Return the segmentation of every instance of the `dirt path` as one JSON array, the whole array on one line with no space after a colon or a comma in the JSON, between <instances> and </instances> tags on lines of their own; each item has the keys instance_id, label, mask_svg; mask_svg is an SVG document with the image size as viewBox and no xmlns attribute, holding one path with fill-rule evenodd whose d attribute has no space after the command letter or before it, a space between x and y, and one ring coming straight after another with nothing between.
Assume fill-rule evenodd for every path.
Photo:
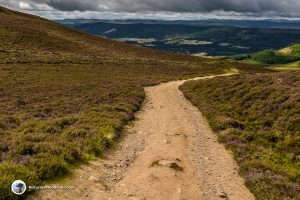
<instances>
[{"instance_id":1,"label":"dirt path","mask_svg":"<svg viewBox=\"0 0 300 200\"><path fill-rule=\"evenodd\" d=\"M237 174L237 166L228 151L222 145L217 142L217 137L211 130L206 121L196 107L186 100L178 88L184 81L174 81L145 89L147 97L144 106L137 116L138 120L130 127L127 127L125 137L120 139L119 145L109 152L106 158L90 162L90 164L84 165L74 171L74 175L59 185L73 185L77 188L70 190L42 191L31 197L31 199L87 199L122 200L126 199L133 200L210 200L219 199L242 200L254 200L253 196L244 185L244 180Z\"/></svg>"}]
</instances>

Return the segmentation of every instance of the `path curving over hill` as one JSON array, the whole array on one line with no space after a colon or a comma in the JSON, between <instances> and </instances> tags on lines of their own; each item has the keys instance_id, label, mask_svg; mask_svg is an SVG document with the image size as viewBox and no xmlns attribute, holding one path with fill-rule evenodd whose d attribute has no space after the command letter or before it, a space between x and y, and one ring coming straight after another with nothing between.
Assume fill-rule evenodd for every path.
<instances>
[{"instance_id":1,"label":"path curving over hill","mask_svg":"<svg viewBox=\"0 0 300 200\"><path fill-rule=\"evenodd\" d=\"M122 200L126 199L133 200L213 200L221 199L240 200L255 200L253 196L245 186L244 181L237 173L238 168L229 152L217 141L217 137L212 131L198 109L186 100L178 88L185 81L175 81L155 86L146 88L146 101L134 124L126 128L125 137L120 139L120 145L110 151L104 159L93 161L76 169L73 175L59 184L64 185L75 185L74 190L40 191L29 199L87 199ZM211 76L203 78L214 78Z\"/></svg>"}]
</instances>

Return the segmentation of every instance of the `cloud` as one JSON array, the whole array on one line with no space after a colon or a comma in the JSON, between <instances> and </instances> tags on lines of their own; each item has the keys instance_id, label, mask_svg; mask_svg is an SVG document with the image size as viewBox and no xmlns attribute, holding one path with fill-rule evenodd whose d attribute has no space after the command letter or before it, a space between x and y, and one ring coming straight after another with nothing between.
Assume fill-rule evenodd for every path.
<instances>
[{"instance_id":1,"label":"cloud","mask_svg":"<svg viewBox=\"0 0 300 200\"><path fill-rule=\"evenodd\" d=\"M102 1L98 0L30 0L30 1L35 3L36 4L45 4L58 10L63 11L101 11L100 2Z\"/></svg>"},{"instance_id":2,"label":"cloud","mask_svg":"<svg viewBox=\"0 0 300 200\"><path fill-rule=\"evenodd\" d=\"M21 1L17 0L0 0L0 5L2 5L22 10L38 10L42 8L47 8L56 11L57 13L62 12L98 12L125 13L123 12L132 13L171 13L188 14L188 13L201 15L216 13L221 13L226 15L232 13L235 15L248 16L255 16L259 17L265 16L288 17L300 17L300 0L25 0Z\"/></svg>"},{"instance_id":3,"label":"cloud","mask_svg":"<svg viewBox=\"0 0 300 200\"><path fill-rule=\"evenodd\" d=\"M32 9L31 5L27 2L23 1L20 1L19 3L19 7L22 9L28 10Z\"/></svg>"}]
</instances>

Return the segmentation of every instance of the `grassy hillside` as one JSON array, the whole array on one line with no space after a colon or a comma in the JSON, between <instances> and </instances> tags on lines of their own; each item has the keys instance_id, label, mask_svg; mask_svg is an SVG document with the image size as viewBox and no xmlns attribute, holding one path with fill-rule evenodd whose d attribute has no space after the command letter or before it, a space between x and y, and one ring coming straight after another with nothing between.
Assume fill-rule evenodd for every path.
<instances>
[{"instance_id":1,"label":"grassy hillside","mask_svg":"<svg viewBox=\"0 0 300 200\"><path fill-rule=\"evenodd\" d=\"M32 63L36 62L41 63L63 63L61 62L69 63L100 62L109 59L130 59L128 58L142 60L146 59L172 61L174 60L174 54L166 53L162 53L158 51L129 45L119 42L109 40L94 36L91 36L85 33L64 27L64 26L42 18L20 13L3 8L0 7L0 18L1 22L0 31L0 63ZM176 61L187 61L192 59L192 57L182 56L176 55Z\"/></svg>"},{"instance_id":2,"label":"grassy hillside","mask_svg":"<svg viewBox=\"0 0 300 200\"><path fill-rule=\"evenodd\" d=\"M299 62L300 60L300 43L296 43L286 48L278 50L267 50L251 54L247 54L234 56L230 57L244 63L252 64L267 65L271 65L274 67L298 68L300 68Z\"/></svg>"},{"instance_id":3,"label":"grassy hillside","mask_svg":"<svg viewBox=\"0 0 300 200\"><path fill-rule=\"evenodd\" d=\"M122 131L122 127L130 120L134 119L134 112L138 110L144 98L143 87L165 81L211 74L219 74L230 69L235 68L242 72L262 71L247 65L243 65L226 61L212 60L162 52L133 46L89 35L38 17L20 13L0 7L0 152L0 199L18 199L10 191L10 186L13 180L20 179L24 181L29 185L38 185L44 181L69 173L71 165L79 161L85 161L100 155L109 147Z\"/></svg>"},{"instance_id":4,"label":"grassy hillside","mask_svg":"<svg viewBox=\"0 0 300 200\"><path fill-rule=\"evenodd\" d=\"M286 72L262 74L258 75L237 75L230 77L196 81L184 84L181 88L187 98L191 100L203 113L208 120L212 128L219 135L219 140L225 144L227 148L232 151L236 160L240 166L240 172L245 178L246 184L258 200L300 200L300 194L300 86L300 71Z\"/></svg>"}]
</instances>

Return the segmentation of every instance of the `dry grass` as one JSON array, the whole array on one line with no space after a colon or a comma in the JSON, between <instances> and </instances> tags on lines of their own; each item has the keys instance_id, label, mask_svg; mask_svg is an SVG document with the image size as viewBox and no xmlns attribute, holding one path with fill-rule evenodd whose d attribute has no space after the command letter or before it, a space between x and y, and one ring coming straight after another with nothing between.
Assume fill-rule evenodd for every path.
<instances>
[{"instance_id":1,"label":"dry grass","mask_svg":"<svg viewBox=\"0 0 300 200\"><path fill-rule=\"evenodd\" d=\"M286 72L250 75L237 75L230 77L218 78L185 83L181 88L187 98L191 100L205 115L214 131L218 133L220 141L224 143L228 148L234 152L234 156L240 166L240 172L245 177L247 186L254 194L258 200L296 200L300 199L300 90L300 71L293 71L291 72Z\"/></svg>"},{"instance_id":2,"label":"dry grass","mask_svg":"<svg viewBox=\"0 0 300 200\"><path fill-rule=\"evenodd\" d=\"M291 55L293 53L293 49L289 47L285 47L287 48L284 48L278 51L281 53L285 55Z\"/></svg>"}]
</instances>

